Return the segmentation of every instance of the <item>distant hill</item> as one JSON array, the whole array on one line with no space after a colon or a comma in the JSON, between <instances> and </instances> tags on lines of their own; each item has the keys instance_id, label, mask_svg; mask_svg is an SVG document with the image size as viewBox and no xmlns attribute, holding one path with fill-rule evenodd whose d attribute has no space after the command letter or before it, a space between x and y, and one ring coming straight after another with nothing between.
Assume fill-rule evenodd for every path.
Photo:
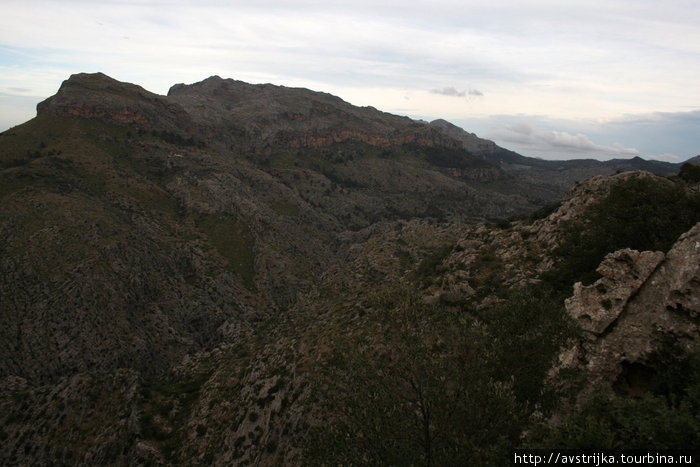
<instances>
[{"instance_id":1,"label":"distant hill","mask_svg":"<svg viewBox=\"0 0 700 467\"><path fill-rule=\"evenodd\" d=\"M444 120L435 120L429 124L442 130L462 143L465 149L497 165L508 173L513 175L518 179L543 187L547 187L561 195L577 181L583 180L599 174L611 174L622 171L643 170L662 175L673 175L677 174L682 164L675 164L661 161L647 160L637 157L629 159L614 159L606 161L601 161L590 159L578 159L562 161L552 161L523 156L512 151L500 147L488 140L482 139Z\"/></svg>"}]
</instances>

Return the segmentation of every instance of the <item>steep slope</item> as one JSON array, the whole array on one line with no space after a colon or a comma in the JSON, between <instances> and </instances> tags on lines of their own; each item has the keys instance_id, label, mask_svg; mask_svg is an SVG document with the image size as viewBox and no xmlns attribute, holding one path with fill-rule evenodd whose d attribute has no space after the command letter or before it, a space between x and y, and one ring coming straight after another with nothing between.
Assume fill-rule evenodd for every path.
<instances>
[{"instance_id":1,"label":"steep slope","mask_svg":"<svg viewBox=\"0 0 700 467\"><path fill-rule=\"evenodd\" d=\"M48 114L61 117L79 117L121 124L137 124L153 129L172 131L184 133L186 129L192 130L189 115L179 106L134 84L120 82L100 73L91 74L82 73L73 75L62 84L57 94L38 104L37 109L38 116Z\"/></svg>"},{"instance_id":2,"label":"steep slope","mask_svg":"<svg viewBox=\"0 0 700 467\"><path fill-rule=\"evenodd\" d=\"M255 463L270 465L320 461L332 462L382 454L389 462L427 457L446 461L467 458L480 463L497 463L520 438L520 431L528 425L530 404L547 401L541 386L560 346L571 336L562 305L571 288L547 295L548 270L562 276L558 248L566 244L571 222L586 222L597 205L605 205L617 186L634 186L636 179L673 190L675 185L653 175L632 173L600 178L578 185L558 209L545 216L500 227L444 225L423 221L377 223L370 228L346 234L348 256L320 278L319 287L301 297L288 313L252 325L247 339L233 338L244 322L231 320L224 327L233 333L212 350L191 354L153 380L131 370L97 370L93 368L40 385L17 376L4 377L2 386L3 456L10 464L55 459L68 463L234 464ZM424 451L420 431L408 430L421 400L397 382L417 371L437 418L430 430L455 436ZM698 287L684 288L683 309L667 311L696 330L688 311L697 300ZM654 288L666 283L677 289L673 276L679 270L671 263L655 272ZM468 398L438 389L460 374L468 378L455 387L470 393ZM347 418L342 408L362 408L357 417ZM385 281L388 277L403 278L408 288ZM667 258L684 257L676 245ZM76 406L85 415L75 420ZM347 443L347 439L362 439L361 444ZM529 365L521 365L526 352ZM687 234L678 244L688 244Z\"/></svg>"}]
</instances>

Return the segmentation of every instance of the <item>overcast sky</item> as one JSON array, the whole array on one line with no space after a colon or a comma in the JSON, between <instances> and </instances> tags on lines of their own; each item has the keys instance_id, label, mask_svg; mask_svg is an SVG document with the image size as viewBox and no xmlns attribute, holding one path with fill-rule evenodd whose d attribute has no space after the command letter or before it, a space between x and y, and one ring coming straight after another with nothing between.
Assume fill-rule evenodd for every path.
<instances>
[{"instance_id":1,"label":"overcast sky","mask_svg":"<svg viewBox=\"0 0 700 467\"><path fill-rule=\"evenodd\" d=\"M0 13L0 131L34 117L36 103L55 93L63 80L74 73L101 71L121 81L136 83L153 92L165 95L172 84L197 82L215 74L254 83L267 82L329 92L357 105L371 105L385 111L426 120L442 118L525 155L552 159L645 157L679 162L700 153L700 0L586 0L372 1L257 0L253 1L1 0Z\"/></svg>"}]
</instances>

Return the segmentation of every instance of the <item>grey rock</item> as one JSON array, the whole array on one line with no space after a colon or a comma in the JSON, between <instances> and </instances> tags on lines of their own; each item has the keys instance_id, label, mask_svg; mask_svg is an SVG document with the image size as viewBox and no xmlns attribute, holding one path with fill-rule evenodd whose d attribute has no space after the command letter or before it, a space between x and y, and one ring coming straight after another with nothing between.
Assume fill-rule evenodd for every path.
<instances>
[{"instance_id":1,"label":"grey rock","mask_svg":"<svg viewBox=\"0 0 700 467\"><path fill-rule=\"evenodd\" d=\"M579 282L574 285L574 295L566 301L566 309L584 330L600 335L615 321L625 308L629 299L634 296L664 258L663 252L640 252L629 249L624 249L608 254L597 270L603 277L590 286L584 286Z\"/></svg>"},{"instance_id":2,"label":"grey rock","mask_svg":"<svg viewBox=\"0 0 700 467\"><path fill-rule=\"evenodd\" d=\"M604 277L591 287L578 287L574 295L567 302L567 309L590 333L577 341L561 353L559 363L550 374L554 378L564 368L579 370L585 377L586 383L577 398L581 401L598 391L612 389L630 365L645 365L647 357L660 348L668 335L679 345L691 350L698 345L698 315L700 308L700 222L681 236L666 255L658 252L638 252L623 250L608 256L601 266ZM608 311L601 307L600 302L607 295L615 306Z\"/></svg>"}]
</instances>

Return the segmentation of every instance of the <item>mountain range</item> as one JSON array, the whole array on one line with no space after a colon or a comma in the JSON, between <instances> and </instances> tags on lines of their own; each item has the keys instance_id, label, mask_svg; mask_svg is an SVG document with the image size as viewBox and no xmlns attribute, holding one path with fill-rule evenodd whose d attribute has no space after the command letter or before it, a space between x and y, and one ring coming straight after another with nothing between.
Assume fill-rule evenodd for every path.
<instances>
[{"instance_id":1,"label":"mountain range","mask_svg":"<svg viewBox=\"0 0 700 467\"><path fill-rule=\"evenodd\" d=\"M495 464L529 432L528 447L571 434L550 420L573 420L591 404L590 387L613 394L605 403L625 404L629 394L682 399L697 412L689 381L676 381L661 370L695 368L698 301L697 223L700 210L697 166L634 159L550 161L524 157L444 121L425 122L352 105L330 94L272 85L254 85L215 76L191 85L177 84L164 97L99 73L71 75L55 95L37 105L37 117L0 134L0 403L0 456L4 464L278 465L283 464ZM685 429L683 436L672 433L664 443L674 446L698 439L698 423L681 418L691 410L670 405L663 415ZM645 296L660 314L631 321L636 300ZM605 346L618 346L625 358L603 355ZM621 330L634 330L636 341L629 343ZM677 385L658 390L660 377Z\"/></svg>"}]
</instances>

